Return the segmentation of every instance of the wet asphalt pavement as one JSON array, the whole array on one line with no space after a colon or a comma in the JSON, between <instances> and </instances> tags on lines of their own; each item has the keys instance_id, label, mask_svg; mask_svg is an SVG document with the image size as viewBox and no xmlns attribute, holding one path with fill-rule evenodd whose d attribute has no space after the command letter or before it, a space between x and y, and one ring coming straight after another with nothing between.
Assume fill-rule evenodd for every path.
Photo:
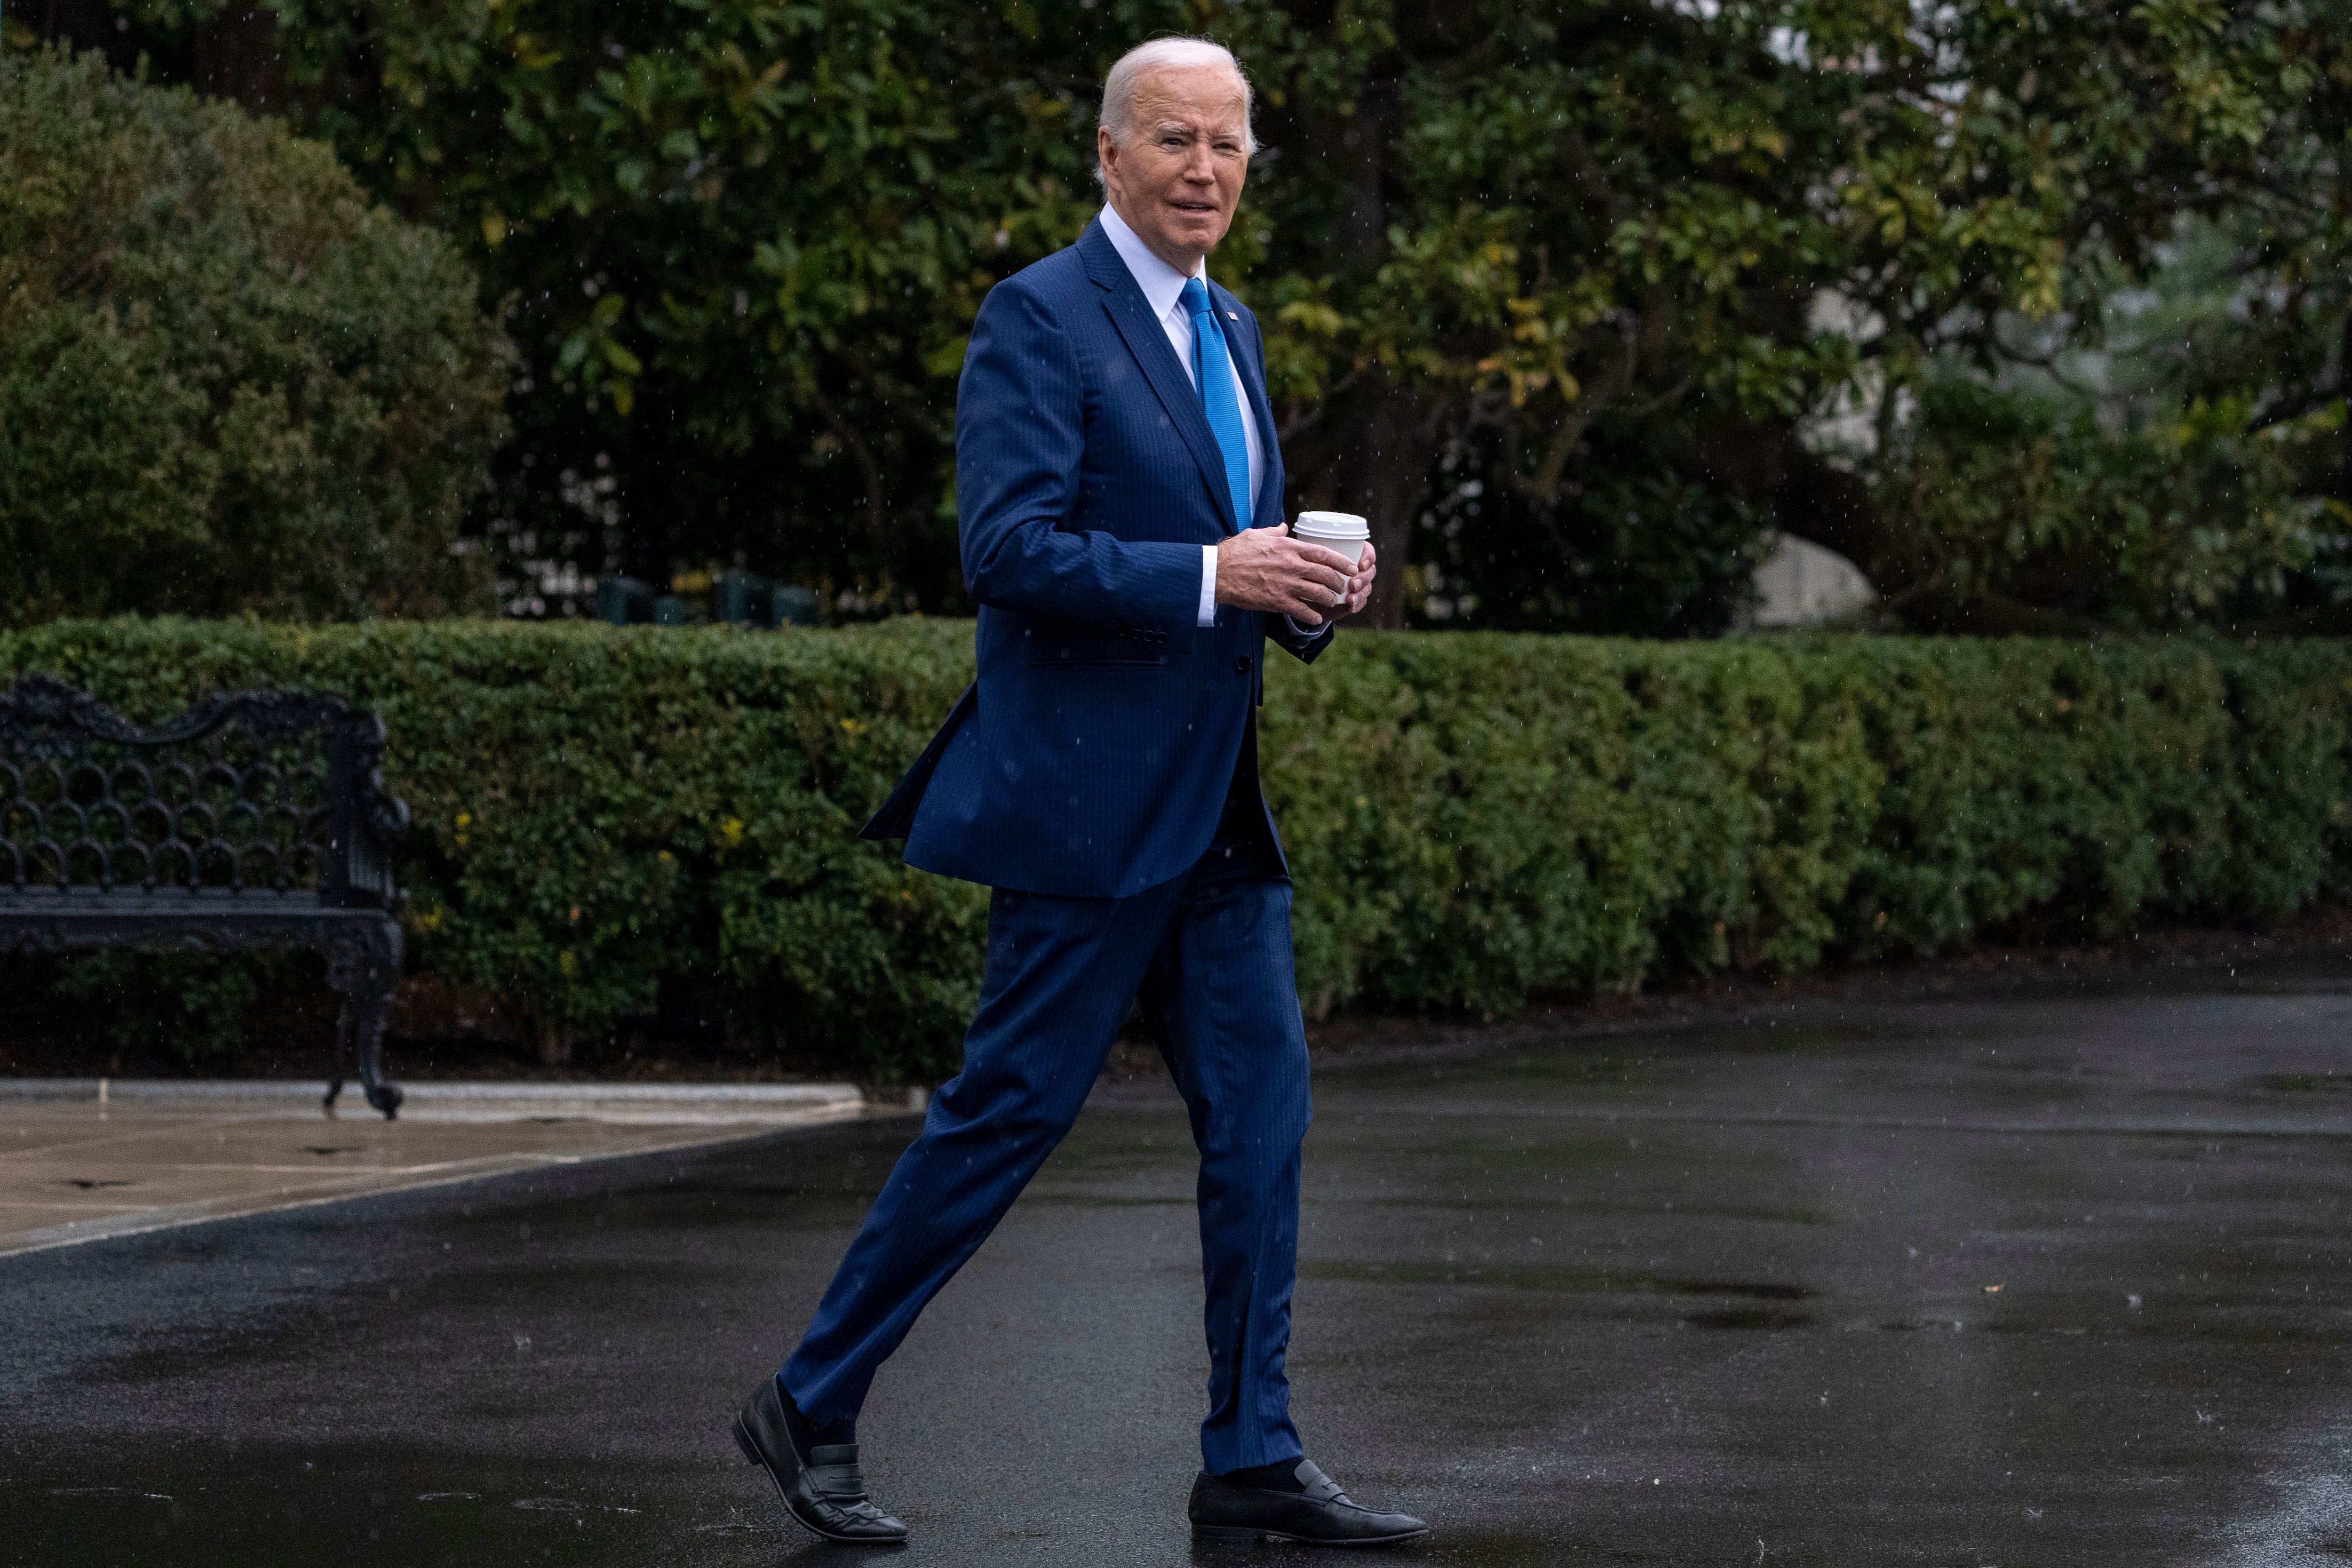
<instances>
[{"instance_id":1,"label":"wet asphalt pavement","mask_svg":"<svg viewBox=\"0 0 2352 1568\"><path fill-rule=\"evenodd\" d=\"M2352 965L1972 999L1808 1001L1502 1045L1348 1056L1318 1066L1292 1369L1308 1451L1361 1497L1425 1513L1436 1533L1384 1560L1474 1564L2316 1564L2352 1559L2352 1281L2343 1220L2352 1186ZM0 1561L45 1564L765 1564L860 1560L798 1535L728 1439L723 1418L790 1343L913 1121L869 1122L0 1258ZM1181 1516L1203 1377L1189 1147L1172 1092L1143 1081L1104 1090L1014 1213L887 1367L864 1419L870 1481L915 1531L905 1565L1320 1562L1301 1548L1192 1546Z\"/></svg>"}]
</instances>

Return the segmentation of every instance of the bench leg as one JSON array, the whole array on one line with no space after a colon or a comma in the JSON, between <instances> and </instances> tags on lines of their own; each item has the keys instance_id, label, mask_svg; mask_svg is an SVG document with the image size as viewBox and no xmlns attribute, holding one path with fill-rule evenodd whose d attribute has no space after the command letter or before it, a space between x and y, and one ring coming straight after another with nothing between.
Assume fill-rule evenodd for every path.
<instances>
[{"instance_id":1,"label":"bench leg","mask_svg":"<svg viewBox=\"0 0 2352 1568\"><path fill-rule=\"evenodd\" d=\"M358 1077L369 1105L394 1120L404 1097L399 1088L385 1079L382 1063L382 1047L402 968L402 937L396 922L389 917L364 928L341 928L329 957L329 982L341 995L333 1074L325 1099L330 1117L347 1075Z\"/></svg>"},{"instance_id":2,"label":"bench leg","mask_svg":"<svg viewBox=\"0 0 2352 1568\"><path fill-rule=\"evenodd\" d=\"M322 1101L325 1115L331 1120L336 1117L336 1102L351 1072L353 1057L352 1047L354 1019L352 1000L349 993L342 993L339 1004L331 1077Z\"/></svg>"},{"instance_id":3,"label":"bench leg","mask_svg":"<svg viewBox=\"0 0 2352 1568\"><path fill-rule=\"evenodd\" d=\"M389 1021L394 992L398 978L396 967L375 992L355 998L355 1022L353 1044L358 1073L369 1104L382 1112L387 1121L394 1119L404 1097L402 1089L385 1079L382 1064L382 1044Z\"/></svg>"}]
</instances>

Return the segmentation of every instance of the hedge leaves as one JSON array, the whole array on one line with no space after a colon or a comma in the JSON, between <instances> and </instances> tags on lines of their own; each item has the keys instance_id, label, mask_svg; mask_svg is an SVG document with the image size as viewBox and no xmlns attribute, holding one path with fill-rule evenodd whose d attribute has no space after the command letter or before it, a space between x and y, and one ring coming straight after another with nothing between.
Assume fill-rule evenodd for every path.
<instances>
[{"instance_id":1,"label":"hedge leaves","mask_svg":"<svg viewBox=\"0 0 2352 1568\"><path fill-rule=\"evenodd\" d=\"M1666 644L1495 634L1353 633L1310 669L1276 660L1262 715L1266 786L1294 864L1300 989L1307 1005L1481 1010L1735 965L1782 967L1948 951L1979 939L2107 940L2158 918L2269 921L2341 887L2352 863L2346 738L2352 715L2352 645L1836 639ZM915 620L824 633L464 623L304 627L169 619L68 622L0 636L0 679L47 669L151 721L210 689L273 683L341 689L383 712L392 732L388 778L417 819L399 862L414 960L453 979L509 993L549 1028L586 1038L651 1005L665 980L722 984L800 1038L853 1052L881 1078L948 1072L979 973L985 898L853 837L970 678L970 623Z\"/></svg>"}]
</instances>

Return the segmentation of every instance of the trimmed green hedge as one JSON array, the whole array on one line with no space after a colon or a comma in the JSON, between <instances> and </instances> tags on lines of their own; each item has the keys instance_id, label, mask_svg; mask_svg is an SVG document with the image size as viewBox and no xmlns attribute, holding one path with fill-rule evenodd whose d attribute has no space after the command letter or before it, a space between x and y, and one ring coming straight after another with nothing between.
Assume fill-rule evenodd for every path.
<instances>
[{"instance_id":1,"label":"trimmed green hedge","mask_svg":"<svg viewBox=\"0 0 2352 1568\"><path fill-rule=\"evenodd\" d=\"M1493 634L1348 634L1313 670L1276 659L1263 715L1266 785L1294 860L1300 985L1311 1009L1341 1003L1502 1012L1535 994L1633 986L1654 975L1932 952L1982 938L2109 938L2150 917L2273 920L2342 885L2352 867L2347 740L2352 711L2352 645L1826 639L1663 644ZM214 689L275 682L341 689L383 712L393 731L388 776L416 814L400 866L415 962L523 1002L549 1038L586 1037L649 1005L665 978L722 982L794 1033L853 1049L879 1078L947 1070L979 973L985 895L915 871L853 835L970 677L970 624L910 620L845 631L768 633L482 623L300 627L168 620L63 623L0 636L0 678L48 669L151 721Z\"/></svg>"},{"instance_id":2,"label":"trimmed green hedge","mask_svg":"<svg viewBox=\"0 0 2352 1568\"><path fill-rule=\"evenodd\" d=\"M371 203L329 147L221 100L114 72L100 55L56 47L0 57L0 625L135 610L320 618L447 614L494 605L488 555L450 551L508 427L501 405L517 374L515 355L456 242Z\"/></svg>"}]
</instances>

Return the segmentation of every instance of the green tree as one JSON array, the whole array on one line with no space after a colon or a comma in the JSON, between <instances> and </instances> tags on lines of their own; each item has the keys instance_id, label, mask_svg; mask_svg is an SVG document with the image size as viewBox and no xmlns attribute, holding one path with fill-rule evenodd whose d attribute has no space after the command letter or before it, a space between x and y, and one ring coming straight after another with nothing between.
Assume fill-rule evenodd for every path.
<instances>
[{"instance_id":1,"label":"green tree","mask_svg":"<svg viewBox=\"0 0 2352 1568\"><path fill-rule=\"evenodd\" d=\"M2290 580L2320 562L2326 504L2297 494L2296 458L2314 432L2298 424L2254 429L2248 398L2158 410L2119 429L2104 425L2091 401L2002 389L1957 377L1923 384L1916 414L1901 427L1874 500L1884 513L1906 519L1935 555L1936 571L1922 584L1955 617L2063 632L2101 626L2158 632L2211 621L2257 620L2288 603Z\"/></svg>"},{"instance_id":2,"label":"green tree","mask_svg":"<svg viewBox=\"0 0 2352 1568\"><path fill-rule=\"evenodd\" d=\"M49 49L0 58L0 622L139 610L343 619L374 614L448 614L485 604L483 573L451 552L499 440L509 350L477 306L471 273L446 238L372 205L325 147L225 104L115 74L98 57Z\"/></svg>"},{"instance_id":3,"label":"green tree","mask_svg":"<svg viewBox=\"0 0 2352 1568\"><path fill-rule=\"evenodd\" d=\"M971 316L994 279L1068 242L1092 213L1080 101L1053 80L1087 71L1096 50L1041 51L1034 18L928 0L697 0L625 7L564 0L321 5L286 0L268 8L282 60L278 100L390 204L460 238L502 299L528 360L516 405L519 438L500 467L491 523L511 560L624 568L659 581L676 568L732 562L849 591L856 602L891 609L956 605L950 449L954 378ZM188 75L240 39L247 7L204 0L155 0L121 8L134 25L108 42ZM509 584L509 605L530 609L541 590L528 571ZM88 4L89 37L105 40L114 14Z\"/></svg>"},{"instance_id":4,"label":"green tree","mask_svg":"<svg viewBox=\"0 0 2352 1568\"><path fill-rule=\"evenodd\" d=\"M2352 518L2345 398L2352 317L2352 174L2343 157L2352 125L2352 8L2336 0L2158 0L2145 5L1949 7L1958 53L1978 62L1951 90L1954 108L2001 142L2040 147L2035 182L2056 199L2057 294L2024 312L1987 296L1906 300L1895 288L1853 294L1879 337L1875 431L1859 456L1816 450L1794 489L1806 532L1862 562L1908 624L1933 629L2079 631L2094 626L2342 628L2352 616L2345 570ZM1959 376L1978 390L1937 385Z\"/></svg>"},{"instance_id":5,"label":"green tree","mask_svg":"<svg viewBox=\"0 0 2352 1568\"><path fill-rule=\"evenodd\" d=\"M2346 0L2165 0L2084 6L2071 0L1309 0L1245 5L1213 0L684 0L623 7L571 1L112 0L58 0L67 30L289 113L325 137L381 197L459 237L516 314L527 363L519 441L501 463L495 530L514 556L640 572L733 561L845 591L850 605L956 608L949 432L962 338L988 285L1074 237L1090 214L1094 94L1116 53L1157 31L1206 32L1234 46L1260 88L1262 157L1218 268L1265 320L1296 504L1341 504L1373 515L1386 560L1381 617L1443 606L1457 623L1705 632L1732 614L1759 531L1777 523L1853 554L1925 626L1960 624L1999 600L1980 571L1961 588L1933 515L1888 510L1905 390L1958 357L2006 364L2000 321L2093 323L2095 289L2147 277L2183 213L2245 214L2250 259L2308 303L2205 403L2239 397L2253 427L2298 401L2340 396L2326 347L2341 319ZM1885 426L1864 462L1822 449L1820 416L1857 395ZM510 603L546 596L520 575Z\"/></svg>"}]
</instances>

